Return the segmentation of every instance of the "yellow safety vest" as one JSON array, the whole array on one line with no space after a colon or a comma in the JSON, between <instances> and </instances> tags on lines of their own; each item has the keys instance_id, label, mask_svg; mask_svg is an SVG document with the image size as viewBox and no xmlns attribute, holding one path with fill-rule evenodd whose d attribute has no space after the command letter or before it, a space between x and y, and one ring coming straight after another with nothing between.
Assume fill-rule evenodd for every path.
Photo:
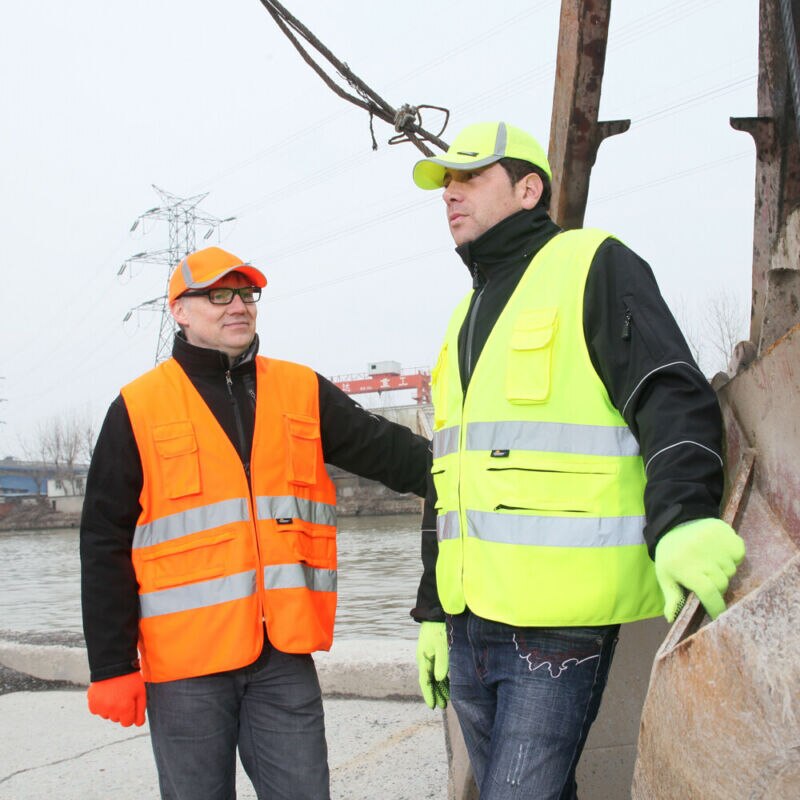
<instances>
[{"instance_id":1,"label":"yellow safety vest","mask_svg":"<svg viewBox=\"0 0 800 800\"><path fill-rule=\"evenodd\" d=\"M535 256L487 339L464 394L458 363L458 337L472 297L468 294L452 316L432 379L434 408L433 471L438 497L438 536L437 587L444 610L460 614L467 607L484 618L521 626L568 626L613 624L658 616L664 604L643 536L645 474L638 443L595 372L584 340L583 311L586 276L597 248L610 234L588 228L558 234Z\"/></svg>"}]
</instances>

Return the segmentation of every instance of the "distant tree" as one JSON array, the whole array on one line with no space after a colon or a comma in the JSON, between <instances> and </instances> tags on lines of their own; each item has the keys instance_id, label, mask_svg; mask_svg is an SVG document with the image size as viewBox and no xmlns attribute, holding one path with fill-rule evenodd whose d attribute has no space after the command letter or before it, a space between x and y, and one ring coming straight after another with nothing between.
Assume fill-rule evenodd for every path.
<instances>
[{"instance_id":1,"label":"distant tree","mask_svg":"<svg viewBox=\"0 0 800 800\"><path fill-rule=\"evenodd\" d=\"M88 464L91 460L97 436L91 418L87 416L81 425L81 456Z\"/></svg>"},{"instance_id":2,"label":"distant tree","mask_svg":"<svg viewBox=\"0 0 800 800\"><path fill-rule=\"evenodd\" d=\"M82 460L90 461L93 450L95 437L93 424L88 416L72 412L64 416L50 418L38 424L33 439L29 441L20 441L26 459L42 465L36 472L37 481L41 484L47 474L54 474L60 480L69 482L72 487L77 487L78 467Z\"/></svg>"},{"instance_id":3,"label":"distant tree","mask_svg":"<svg viewBox=\"0 0 800 800\"><path fill-rule=\"evenodd\" d=\"M725 370L730 360L736 345L747 338L749 333L749 307L728 288L723 285L718 293L713 296L709 304L709 313L705 321L709 346L713 354L719 370Z\"/></svg>"},{"instance_id":4,"label":"distant tree","mask_svg":"<svg viewBox=\"0 0 800 800\"><path fill-rule=\"evenodd\" d=\"M674 315L683 333L691 352L703 373L710 377L718 372L726 370L736 345L747 338L749 331L749 309L747 302L726 286L721 286L714 294L692 304L683 296L678 297L673 310Z\"/></svg>"},{"instance_id":5,"label":"distant tree","mask_svg":"<svg viewBox=\"0 0 800 800\"><path fill-rule=\"evenodd\" d=\"M672 310L675 318L681 330L693 356L698 365L703 369L702 360L702 356L700 344L702 340L697 322L696 316L692 313L691 305L684 295L679 295Z\"/></svg>"}]
</instances>

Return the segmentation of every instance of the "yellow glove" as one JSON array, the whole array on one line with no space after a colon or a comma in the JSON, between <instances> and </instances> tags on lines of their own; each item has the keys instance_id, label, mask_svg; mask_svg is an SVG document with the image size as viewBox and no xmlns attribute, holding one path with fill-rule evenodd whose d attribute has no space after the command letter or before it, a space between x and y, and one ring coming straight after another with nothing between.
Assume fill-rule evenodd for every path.
<instances>
[{"instance_id":1,"label":"yellow glove","mask_svg":"<svg viewBox=\"0 0 800 800\"><path fill-rule=\"evenodd\" d=\"M685 591L694 592L710 617L715 620L726 608L724 594L728 587L730 579L745 556L745 543L728 524L717 518L704 518L681 524L664 534L656 546L655 557L656 576L665 600L664 615L669 623L674 622L685 601Z\"/></svg>"},{"instance_id":2,"label":"yellow glove","mask_svg":"<svg viewBox=\"0 0 800 800\"><path fill-rule=\"evenodd\" d=\"M449 699L449 687L448 670L449 666L446 627L445 623L425 621L420 624L416 657L419 671L419 682L425 702L432 709L438 707L444 709Z\"/></svg>"}]
</instances>

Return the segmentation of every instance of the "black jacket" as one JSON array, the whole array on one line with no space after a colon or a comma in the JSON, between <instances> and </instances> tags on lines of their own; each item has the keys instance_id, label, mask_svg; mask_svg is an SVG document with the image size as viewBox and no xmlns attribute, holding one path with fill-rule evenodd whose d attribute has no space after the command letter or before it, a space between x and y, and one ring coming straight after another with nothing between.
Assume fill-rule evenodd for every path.
<instances>
[{"instance_id":1,"label":"black jacket","mask_svg":"<svg viewBox=\"0 0 800 800\"><path fill-rule=\"evenodd\" d=\"M644 495L647 523L643 533L652 558L659 538L677 524L695 519L718 516L723 487L721 450L722 422L716 395L694 361L684 338L661 295L649 265L618 240L609 238L599 247L590 268L585 288L583 321L585 338L591 360L611 399L638 440L648 479ZM457 251L473 276L474 295L459 337L459 366L465 391L487 337L534 255L560 230L543 209L515 213ZM411 612L416 619L440 620L444 618L436 592L434 568L438 549L435 532L435 493L430 487L423 518L422 549L424 571L415 608Z\"/></svg>"},{"instance_id":2,"label":"black jacket","mask_svg":"<svg viewBox=\"0 0 800 800\"><path fill-rule=\"evenodd\" d=\"M139 609L137 584L131 560L132 537L141 509L139 501L143 478L142 465L124 400L119 395L110 407L97 440L88 476L80 533L83 621L92 681L102 680L138 670L137 642ZM430 442L407 429L370 413L326 379L318 375L322 452L326 462L361 476L380 481L397 492L413 492L424 497L430 464ZM254 429L256 339L250 350L229 367L227 356L218 351L192 346L178 333L172 352L238 451L247 471Z\"/></svg>"}]
</instances>

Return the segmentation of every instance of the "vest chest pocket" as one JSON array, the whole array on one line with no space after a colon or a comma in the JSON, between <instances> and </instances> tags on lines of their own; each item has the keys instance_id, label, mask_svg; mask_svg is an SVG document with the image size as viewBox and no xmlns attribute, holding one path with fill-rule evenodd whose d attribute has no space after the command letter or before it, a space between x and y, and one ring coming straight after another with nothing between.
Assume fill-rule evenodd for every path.
<instances>
[{"instance_id":1,"label":"vest chest pocket","mask_svg":"<svg viewBox=\"0 0 800 800\"><path fill-rule=\"evenodd\" d=\"M295 485L304 486L311 486L317 483L317 470L318 454L321 449L319 426L319 419L302 415L286 413L284 417L287 437L287 470L289 482Z\"/></svg>"},{"instance_id":2,"label":"vest chest pocket","mask_svg":"<svg viewBox=\"0 0 800 800\"><path fill-rule=\"evenodd\" d=\"M533 404L546 402L550 394L552 369L553 350L557 326L557 308L545 308L523 311L514 322L508 353L506 375L506 399L513 404Z\"/></svg>"},{"instance_id":3,"label":"vest chest pocket","mask_svg":"<svg viewBox=\"0 0 800 800\"><path fill-rule=\"evenodd\" d=\"M307 530L298 526L296 529L285 531L284 535L290 537L292 549L298 562L317 568L336 569L336 533L334 529L326 530Z\"/></svg>"},{"instance_id":4,"label":"vest chest pocket","mask_svg":"<svg viewBox=\"0 0 800 800\"><path fill-rule=\"evenodd\" d=\"M212 536L190 537L188 541L181 541L160 546L140 557L140 567L137 574L142 592L156 591L219 578L226 574L226 565L230 560L230 543L236 539L234 533L224 532Z\"/></svg>"},{"instance_id":5,"label":"vest chest pocket","mask_svg":"<svg viewBox=\"0 0 800 800\"><path fill-rule=\"evenodd\" d=\"M172 499L200 493L201 486L199 460L197 442L191 421L186 420L154 427L152 435L155 448L158 455L158 460L161 477L166 496Z\"/></svg>"}]
</instances>

